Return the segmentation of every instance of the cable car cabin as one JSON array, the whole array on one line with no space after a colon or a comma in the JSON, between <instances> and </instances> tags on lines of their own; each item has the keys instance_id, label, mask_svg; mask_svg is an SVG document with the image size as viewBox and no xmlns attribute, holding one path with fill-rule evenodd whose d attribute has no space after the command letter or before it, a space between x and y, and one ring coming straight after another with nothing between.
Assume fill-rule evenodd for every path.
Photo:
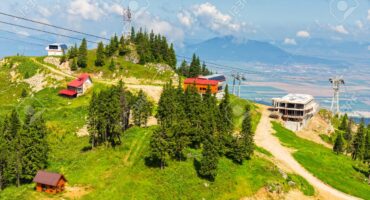
<instances>
[{"instance_id":1,"label":"cable car cabin","mask_svg":"<svg viewBox=\"0 0 370 200\"><path fill-rule=\"evenodd\" d=\"M207 90L208 86L210 86L211 92L212 94L216 94L220 92L222 91L222 87L220 91L218 85L219 85L219 81L214 80L210 80L203 78L188 78L184 80L184 90L186 90L188 86L193 85L197 88L198 93L203 94L205 94Z\"/></svg>"},{"instance_id":2,"label":"cable car cabin","mask_svg":"<svg viewBox=\"0 0 370 200\"><path fill-rule=\"evenodd\" d=\"M55 194L64 191L65 187L65 184L67 181L63 175L62 174L54 173L43 171L38 171L36 175L33 180L36 184L36 191L41 192L45 192L51 194Z\"/></svg>"}]
</instances>

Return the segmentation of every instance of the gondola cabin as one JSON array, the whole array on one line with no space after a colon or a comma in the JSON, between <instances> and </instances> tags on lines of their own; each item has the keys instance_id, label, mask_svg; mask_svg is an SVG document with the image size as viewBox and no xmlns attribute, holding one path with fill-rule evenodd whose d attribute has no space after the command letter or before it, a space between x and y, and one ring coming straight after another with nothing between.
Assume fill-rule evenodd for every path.
<instances>
[{"instance_id":1,"label":"gondola cabin","mask_svg":"<svg viewBox=\"0 0 370 200\"><path fill-rule=\"evenodd\" d=\"M67 45L58 43L53 43L55 44L50 44L44 49L48 52L48 56L61 56L65 55L65 54L68 49Z\"/></svg>"},{"instance_id":2,"label":"gondola cabin","mask_svg":"<svg viewBox=\"0 0 370 200\"><path fill-rule=\"evenodd\" d=\"M66 182L67 182L66 178L61 174L48 172L44 171L38 171L36 175L33 180L36 184L36 191L41 192L45 192L51 194L55 194L64 191Z\"/></svg>"}]
</instances>

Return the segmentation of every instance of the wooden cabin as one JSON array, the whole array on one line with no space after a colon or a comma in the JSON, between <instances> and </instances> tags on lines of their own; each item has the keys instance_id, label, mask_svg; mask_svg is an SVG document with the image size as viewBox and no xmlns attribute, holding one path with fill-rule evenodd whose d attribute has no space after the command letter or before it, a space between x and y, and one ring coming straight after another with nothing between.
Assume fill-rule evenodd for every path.
<instances>
[{"instance_id":1,"label":"wooden cabin","mask_svg":"<svg viewBox=\"0 0 370 200\"><path fill-rule=\"evenodd\" d=\"M36 184L36 191L41 192L45 192L51 194L55 194L64 191L65 187L65 184L67 181L63 175L62 174L54 173L43 171L38 171L36 175L33 180Z\"/></svg>"},{"instance_id":2,"label":"wooden cabin","mask_svg":"<svg viewBox=\"0 0 370 200\"><path fill-rule=\"evenodd\" d=\"M205 94L207 90L208 86L210 86L211 92L213 94L217 94L219 91L219 81L213 80L209 80L205 78L201 78L200 77L196 78L188 78L184 80L184 90L186 90L188 86L193 85L195 86L200 94Z\"/></svg>"},{"instance_id":3,"label":"wooden cabin","mask_svg":"<svg viewBox=\"0 0 370 200\"><path fill-rule=\"evenodd\" d=\"M62 90L58 93L61 95L69 97L76 97L82 95L91 87L93 83L91 78L89 74L85 73L87 74L82 74L76 79L67 84L67 89Z\"/></svg>"}]
</instances>

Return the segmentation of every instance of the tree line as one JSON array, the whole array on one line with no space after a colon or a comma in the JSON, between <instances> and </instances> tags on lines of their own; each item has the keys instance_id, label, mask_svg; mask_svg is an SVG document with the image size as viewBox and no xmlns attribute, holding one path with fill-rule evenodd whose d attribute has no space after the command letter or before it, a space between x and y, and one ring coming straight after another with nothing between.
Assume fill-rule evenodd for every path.
<instances>
[{"instance_id":1,"label":"tree line","mask_svg":"<svg viewBox=\"0 0 370 200\"><path fill-rule=\"evenodd\" d=\"M195 54L193 54L191 63L189 65L186 60L183 60L180 66L177 70L177 72L178 74L188 78L193 77L197 77L201 75L205 76L207 75L211 75L212 73L207 67L204 61L201 65L200 57Z\"/></svg>"},{"instance_id":2,"label":"tree line","mask_svg":"<svg viewBox=\"0 0 370 200\"><path fill-rule=\"evenodd\" d=\"M236 163L242 164L245 159L250 159L254 149L253 134L251 123L252 116L249 105L246 108L241 132L236 135L234 134L233 117L232 109L230 105L230 98L227 86L225 90L225 95L219 104L215 96L211 94L210 86L208 88L206 94L202 96L197 91L196 86L190 86L184 91L180 82L177 88L170 82L164 86L163 91L158 105L157 116L159 126L154 132L150 141L150 154L147 158L147 164L151 166L157 166L163 169L168 165L170 160L174 160L181 161L186 159L184 153L187 148L200 149L202 154L200 162L196 158L195 162L199 162L199 168L197 171L200 177L206 178L210 180L214 180L217 174L217 167L220 157L225 156L231 159Z\"/></svg>"},{"instance_id":3,"label":"tree line","mask_svg":"<svg viewBox=\"0 0 370 200\"><path fill-rule=\"evenodd\" d=\"M23 183L30 183L39 169L45 169L47 165L48 153L49 147L46 139L48 132L43 118L41 114L37 113L31 106L27 111L23 123L16 110L13 110L10 115L7 115L4 120L0 122L0 190L4 189L7 186L15 184L18 188Z\"/></svg>"},{"instance_id":4,"label":"tree line","mask_svg":"<svg viewBox=\"0 0 370 200\"><path fill-rule=\"evenodd\" d=\"M341 119L340 125L339 125L333 148L333 151L339 154L345 153L350 154L353 160L360 160L366 162L370 162L370 125L366 127L363 118L357 128L357 132L354 132L355 124L352 119L348 118L346 113Z\"/></svg>"},{"instance_id":5,"label":"tree line","mask_svg":"<svg viewBox=\"0 0 370 200\"><path fill-rule=\"evenodd\" d=\"M148 119L151 115L153 107L152 103L148 99L142 90L137 96L124 89L123 81L119 81L121 82L117 85L101 91L98 93L93 93L89 106L88 113L88 128L90 135L90 141L92 148L102 145L115 146L122 143L121 136L130 126L130 122L131 114L133 114L134 123L138 126L146 126Z\"/></svg>"}]
</instances>

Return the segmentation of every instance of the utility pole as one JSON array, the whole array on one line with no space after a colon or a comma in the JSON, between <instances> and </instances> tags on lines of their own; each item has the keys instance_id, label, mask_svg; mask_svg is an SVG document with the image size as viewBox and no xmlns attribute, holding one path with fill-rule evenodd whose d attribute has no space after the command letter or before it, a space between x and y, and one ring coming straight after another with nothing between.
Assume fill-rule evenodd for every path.
<instances>
[{"instance_id":1,"label":"utility pole","mask_svg":"<svg viewBox=\"0 0 370 200\"><path fill-rule=\"evenodd\" d=\"M244 75L244 74L237 72L238 73L233 73L232 75L233 79L233 83L232 94L235 95L235 88L236 80L239 81L238 84L238 97L240 97L241 87L241 82L246 80L245 76Z\"/></svg>"},{"instance_id":2,"label":"utility pole","mask_svg":"<svg viewBox=\"0 0 370 200\"><path fill-rule=\"evenodd\" d=\"M132 21L132 16L131 9L128 7L127 9L123 8L123 33L128 39L131 35Z\"/></svg>"},{"instance_id":3,"label":"utility pole","mask_svg":"<svg viewBox=\"0 0 370 200\"><path fill-rule=\"evenodd\" d=\"M340 98L340 86L345 84L345 83L342 77L337 77L339 76L332 78L329 79L329 81L332 85L333 91L334 89L334 94L332 100L331 107L331 111L335 114L339 114L340 112L340 104L339 106Z\"/></svg>"}]
</instances>

